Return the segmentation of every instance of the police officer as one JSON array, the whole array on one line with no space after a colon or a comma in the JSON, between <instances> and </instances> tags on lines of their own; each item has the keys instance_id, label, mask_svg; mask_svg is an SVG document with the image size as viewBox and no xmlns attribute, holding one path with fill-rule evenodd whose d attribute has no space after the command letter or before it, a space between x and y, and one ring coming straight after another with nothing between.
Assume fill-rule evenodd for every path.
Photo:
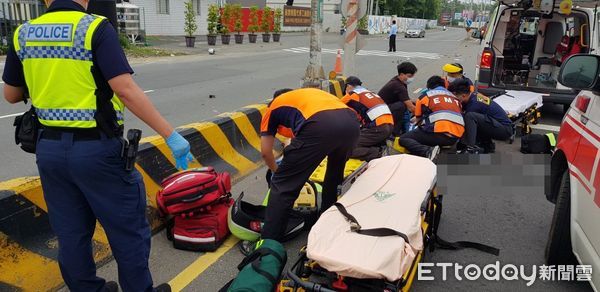
<instances>
[{"instance_id":1,"label":"police officer","mask_svg":"<svg viewBox=\"0 0 600 292\"><path fill-rule=\"evenodd\" d=\"M442 69L446 75L445 78L445 87L448 88L451 83L457 80L466 80L469 84L470 91L474 93L475 89L473 82L470 79L465 76L464 75L464 71L462 65L459 63L448 63L443 66Z\"/></svg>"},{"instance_id":2,"label":"police officer","mask_svg":"<svg viewBox=\"0 0 600 292\"><path fill-rule=\"evenodd\" d=\"M116 31L104 17L86 14L88 0L49 0L47 13L18 27L8 53L3 76L5 99L11 103L22 101L27 89L42 127L37 144L36 158L50 222L59 242L58 260L63 278L70 291L118 291L118 284L97 277L92 245L92 238L97 218L105 230L118 267L120 285L123 291L171 291L167 283L154 288L148 265L150 246L150 228L145 216L146 198L144 185L139 171L125 171L122 152L123 116L125 107L165 138L177 162L177 167L185 169L192 158L189 144L159 113L131 77L132 71L119 44Z\"/></svg>"},{"instance_id":3,"label":"police officer","mask_svg":"<svg viewBox=\"0 0 600 292\"><path fill-rule=\"evenodd\" d=\"M463 107L465 127L465 133L461 143L465 145L464 149L458 149L462 152L471 153L493 153L495 150L495 145L492 140L507 140L512 136L513 132L512 123L504 109L488 97L475 93L471 93L469 87L469 83L464 80L457 80L451 84L449 90L453 92L463 103ZM483 149L477 145L481 145Z\"/></svg>"},{"instance_id":4,"label":"police officer","mask_svg":"<svg viewBox=\"0 0 600 292\"><path fill-rule=\"evenodd\" d=\"M464 122L461 113L461 103L455 96L444 87L445 80L439 76L433 76L427 80L427 86L428 90L425 96L417 101L415 112L415 117L419 126L414 130L402 135L399 140L399 144L405 148L412 154L433 159L439 153L439 146L449 146L453 145L462 137L464 130Z\"/></svg>"},{"instance_id":5,"label":"police officer","mask_svg":"<svg viewBox=\"0 0 600 292\"><path fill-rule=\"evenodd\" d=\"M376 94L363 87L360 78L353 76L346 78L346 95L341 99L344 103L357 112L361 125L361 129L360 134L356 148L352 151L351 158L367 161L380 157L384 148L386 139L391 136L393 129L393 118L388 107L382 99Z\"/></svg>"},{"instance_id":6,"label":"police officer","mask_svg":"<svg viewBox=\"0 0 600 292\"><path fill-rule=\"evenodd\" d=\"M266 164L274 174L271 181L271 190L265 216L265 221L261 235L265 239L281 240L287 226L288 216L301 189L312 173L324 159L328 157L326 173L323 186L321 210L325 210L334 204L337 198L337 187L343 180L343 173L345 164L357 142L360 127L356 114L336 97L319 89L306 88L294 90L285 89L275 92L273 101L269 105L261 123L261 153ZM276 133L292 139L290 144L284 148L282 161L278 166L272 153Z\"/></svg>"}]
</instances>

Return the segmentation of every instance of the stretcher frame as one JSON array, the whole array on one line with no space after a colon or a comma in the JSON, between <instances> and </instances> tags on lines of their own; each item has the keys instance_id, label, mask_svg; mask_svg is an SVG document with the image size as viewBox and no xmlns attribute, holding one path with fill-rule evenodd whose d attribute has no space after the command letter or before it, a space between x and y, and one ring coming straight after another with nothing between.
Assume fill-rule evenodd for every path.
<instances>
[{"instance_id":1,"label":"stretcher frame","mask_svg":"<svg viewBox=\"0 0 600 292\"><path fill-rule=\"evenodd\" d=\"M530 134L532 132L531 125L536 125L541 117L541 113L539 110L538 105L536 102L532 105L523 112L516 115L509 115L509 119L511 120L512 124L513 132L509 140L509 144L513 144L518 131L522 135Z\"/></svg>"},{"instance_id":2,"label":"stretcher frame","mask_svg":"<svg viewBox=\"0 0 600 292\"><path fill-rule=\"evenodd\" d=\"M366 285L371 282L383 285L381 291L400 292L409 291L414 281L417 270L418 264L422 259L426 250L433 251L435 247L435 242L437 238L437 230L441 214L441 207L443 196L437 193L436 183L428 192L420 207L421 217L421 230L423 235L424 245L423 250L418 252L409 269L403 274L402 278L394 282L390 282L383 279L357 279L349 277L341 277L320 267L313 261L307 258L305 248L301 249L299 258L295 264L289 269L280 282L276 291L281 292L306 292L311 291L336 292L335 287L329 286L329 283L325 284L314 281L314 274L318 276L316 280L325 280L329 282L334 281L346 283L344 281L358 285L362 282ZM343 181L343 182L338 188L339 195L343 195L355 181L367 168L368 164L364 163ZM373 291L366 287L364 291Z\"/></svg>"}]
</instances>

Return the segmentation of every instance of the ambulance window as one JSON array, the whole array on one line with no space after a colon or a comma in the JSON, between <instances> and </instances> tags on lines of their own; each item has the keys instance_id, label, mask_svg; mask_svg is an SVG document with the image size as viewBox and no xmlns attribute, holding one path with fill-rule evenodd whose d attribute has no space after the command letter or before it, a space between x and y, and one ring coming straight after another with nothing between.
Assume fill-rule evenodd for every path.
<instances>
[{"instance_id":1,"label":"ambulance window","mask_svg":"<svg viewBox=\"0 0 600 292\"><path fill-rule=\"evenodd\" d=\"M520 33L523 34L530 35L534 35L536 34L539 21L539 18L535 17L531 17L533 18L524 18L521 23L520 29Z\"/></svg>"}]
</instances>

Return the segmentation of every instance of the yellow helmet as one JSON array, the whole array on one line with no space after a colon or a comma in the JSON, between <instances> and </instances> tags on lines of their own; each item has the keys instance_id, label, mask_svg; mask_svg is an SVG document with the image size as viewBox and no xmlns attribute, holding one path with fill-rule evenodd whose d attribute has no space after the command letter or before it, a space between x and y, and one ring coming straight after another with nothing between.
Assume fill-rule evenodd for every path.
<instances>
[{"instance_id":1,"label":"yellow helmet","mask_svg":"<svg viewBox=\"0 0 600 292\"><path fill-rule=\"evenodd\" d=\"M457 63L451 63L453 64L447 63L449 64L445 64L442 68L442 70L448 73L461 73L463 72L463 68L461 64Z\"/></svg>"}]
</instances>

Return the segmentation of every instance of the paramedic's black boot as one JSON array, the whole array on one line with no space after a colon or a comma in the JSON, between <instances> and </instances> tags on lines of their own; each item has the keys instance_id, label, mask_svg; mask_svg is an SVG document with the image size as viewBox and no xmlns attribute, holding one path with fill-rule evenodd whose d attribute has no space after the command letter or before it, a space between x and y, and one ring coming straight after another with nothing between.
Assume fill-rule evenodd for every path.
<instances>
[{"instance_id":1,"label":"paramedic's black boot","mask_svg":"<svg viewBox=\"0 0 600 292\"><path fill-rule=\"evenodd\" d=\"M426 154L426 158L430 159L431 161L435 161L435 160L439 154L440 150L440 147L436 145L437 146L432 147L431 146L429 150Z\"/></svg>"},{"instance_id":2,"label":"paramedic's black boot","mask_svg":"<svg viewBox=\"0 0 600 292\"><path fill-rule=\"evenodd\" d=\"M164 283L162 284L161 284L155 288L154 287L154 292L170 292L172 291L171 287L168 283Z\"/></svg>"},{"instance_id":3,"label":"paramedic's black boot","mask_svg":"<svg viewBox=\"0 0 600 292\"><path fill-rule=\"evenodd\" d=\"M458 154L462 154L465 153L467 149L467 145L462 143L463 142L458 142L456 145L456 151L457 149L456 153Z\"/></svg>"},{"instance_id":4,"label":"paramedic's black boot","mask_svg":"<svg viewBox=\"0 0 600 292\"><path fill-rule=\"evenodd\" d=\"M491 141L487 142L483 142L482 141L481 146L483 149L483 153L487 154L490 153L495 153L495 143Z\"/></svg>"},{"instance_id":5,"label":"paramedic's black boot","mask_svg":"<svg viewBox=\"0 0 600 292\"><path fill-rule=\"evenodd\" d=\"M483 149L477 146L467 146L467 148L465 152L463 153L470 154L481 154L483 153Z\"/></svg>"},{"instance_id":6,"label":"paramedic's black boot","mask_svg":"<svg viewBox=\"0 0 600 292\"><path fill-rule=\"evenodd\" d=\"M107 292L118 292L119 290L119 285L114 281L110 281L106 282L102 291Z\"/></svg>"}]
</instances>

